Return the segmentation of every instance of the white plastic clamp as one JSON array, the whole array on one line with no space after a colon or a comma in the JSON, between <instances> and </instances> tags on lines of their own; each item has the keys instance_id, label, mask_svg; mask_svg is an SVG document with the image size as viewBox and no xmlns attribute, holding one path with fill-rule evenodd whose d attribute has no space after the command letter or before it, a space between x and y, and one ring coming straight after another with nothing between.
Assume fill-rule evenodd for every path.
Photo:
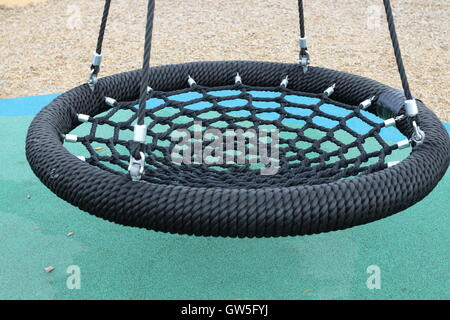
<instances>
[{"instance_id":1,"label":"white plastic clamp","mask_svg":"<svg viewBox=\"0 0 450 320\"><path fill-rule=\"evenodd\" d=\"M375 96L372 96L372 97L363 101L359 104L359 108L363 109L364 110L368 109L372 104L375 99Z\"/></svg>"},{"instance_id":2,"label":"white plastic clamp","mask_svg":"<svg viewBox=\"0 0 450 320\"><path fill-rule=\"evenodd\" d=\"M286 77L281 81L280 86L285 88L287 87L289 82L288 79L288 75L286 75Z\"/></svg>"},{"instance_id":3,"label":"white plastic clamp","mask_svg":"<svg viewBox=\"0 0 450 320\"><path fill-rule=\"evenodd\" d=\"M112 107L118 102L113 98L109 97L105 97L105 102L108 106Z\"/></svg>"},{"instance_id":4,"label":"white plastic clamp","mask_svg":"<svg viewBox=\"0 0 450 320\"><path fill-rule=\"evenodd\" d=\"M94 52L93 54L92 63L93 66L100 66L102 61L102 55L97 53L98 52Z\"/></svg>"},{"instance_id":5,"label":"white plastic clamp","mask_svg":"<svg viewBox=\"0 0 450 320\"><path fill-rule=\"evenodd\" d=\"M234 80L235 80L235 84L242 84L242 79L240 75L238 74L240 73L237 73Z\"/></svg>"},{"instance_id":6,"label":"white plastic clamp","mask_svg":"<svg viewBox=\"0 0 450 320\"><path fill-rule=\"evenodd\" d=\"M77 115L78 121L79 121L84 123L89 121L90 117L89 115L83 114L79 114Z\"/></svg>"},{"instance_id":7,"label":"white plastic clamp","mask_svg":"<svg viewBox=\"0 0 450 320\"><path fill-rule=\"evenodd\" d=\"M410 146L410 140L406 139L405 140L399 141L397 144L398 149L402 149L406 148Z\"/></svg>"},{"instance_id":8,"label":"white plastic clamp","mask_svg":"<svg viewBox=\"0 0 450 320\"><path fill-rule=\"evenodd\" d=\"M323 92L324 96L328 97L332 95L334 93L336 86L336 84L334 84L328 88Z\"/></svg>"},{"instance_id":9,"label":"white plastic clamp","mask_svg":"<svg viewBox=\"0 0 450 320\"><path fill-rule=\"evenodd\" d=\"M387 164L388 169L389 168L399 164L401 162L399 161L393 161L388 163Z\"/></svg>"},{"instance_id":10,"label":"white plastic clamp","mask_svg":"<svg viewBox=\"0 0 450 320\"><path fill-rule=\"evenodd\" d=\"M71 134L67 134L63 136L65 137L64 138L66 142L75 143L78 141L78 136L76 135Z\"/></svg>"},{"instance_id":11,"label":"white plastic clamp","mask_svg":"<svg viewBox=\"0 0 450 320\"><path fill-rule=\"evenodd\" d=\"M196 85L197 84L195 80L189 75L188 78L188 83L190 87L192 87Z\"/></svg>"},{"instance_id":12,"label":"white plastic clamp","mask_svg":"<svg viewBox=\"0 0 450 320\"><path fill-rule=\"evenodd\" d=\"M412 100L406 100L405 103L405 112L406 116L411 117L413 117L417 115L418 113L418 108L417 103L415 99L410 99Z\"/></svg>"},{"instance_id":13,"label":"white plastic clamp","mask_svg":"<svg viewBox=\"0 0 450 320\"><path fill-rule=\"evenodd\" d=\"M135 125L134 128L134 135L133 140L137 142L144 143L145 143L146 138L147 134L147 126L145 125Z\"/></svg>"},{"instance_id":14,"label":"white plastic clamp","mask_svg":"<svg viewBox=\"0 0 450 320\"><path fill-rule=\"evenodd\" d=\"M396 119L394 118L390 118L384 121L384 126L387 127L391 127L395 125L396 123Z\"/></svg>"}]
</instances>

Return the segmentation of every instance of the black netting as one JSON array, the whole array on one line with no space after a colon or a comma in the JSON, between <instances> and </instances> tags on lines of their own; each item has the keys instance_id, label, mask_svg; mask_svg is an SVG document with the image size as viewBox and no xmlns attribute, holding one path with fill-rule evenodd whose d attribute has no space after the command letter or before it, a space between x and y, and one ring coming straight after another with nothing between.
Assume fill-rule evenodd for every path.
<instances>
[{"instance_id":1,"label":"black netting","mask_svg":"<svg viewBox=\"0 0 450 320\"><path fill-rule=\"evenodd\" d=\"M335 101L324 95L296 92L282 86L269 88L251 87L238 85L211 88L198 86L172 92L150 91L148 98L145 122L148 126L147 138L145 147L146 165L142 180L153 183L207 187L239 187L250 188L320 184L373 172L386 168L386 160L398 147L396 143L387 143L380 132L385 125L379 118L357 107ZM137 101L119 101L108 111L89 119L89 123L79 126L74 132L80 131L78 139L87 150L86 161L90 164L111 172L126 175L133 144L131 140L138 110ZM174 141L180 129L191 135L192 155L188 164L174 161L174 148L179 140ZM263 161L260 154L254 154L255 142L275 145L274 132L278 132L278 141L275 146L279 152L276 156L267 147L269 163ZM203 151L215 140L223 138L223 152L213 151L208 159L199 159L195 152L198 147ZM244 132L244 149L239 149L239 140L234 138L233 149L227 151L226 138L231 132ZM195 137L195 132L207 132L211 133L209 138L200 140ZM261 168L276 167L275 174L261 174ZM266 132L266 136L261 139L261 132ZM209 129L216 129L217 136ZM90 124L89 133L85 127ZM252 139L256 133L257 141Z\"/></svg>"}]
</instances>

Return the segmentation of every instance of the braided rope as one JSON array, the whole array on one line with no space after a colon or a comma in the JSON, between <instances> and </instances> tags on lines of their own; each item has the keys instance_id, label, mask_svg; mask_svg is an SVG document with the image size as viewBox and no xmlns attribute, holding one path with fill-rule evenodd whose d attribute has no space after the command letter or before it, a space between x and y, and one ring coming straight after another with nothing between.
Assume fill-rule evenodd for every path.
<instances>
[{"instance_id":1,"label":"braided rope","mask_svg":"<svg viewBox=\"0 0 450 320\"><path fill-rule=\"evenodd\" d=\"M151 53L153 22L154 16L155 0L148 0L147 17L146 29L145 34L145 42L143 62L140 92L138 118L138 125L143 125L144 123L146 105L147 89L149 81L149 69Z\"/></svg>"},{"instance_id":2,"label":"braided rope","mask_svg":"<svg viewBox=\"0 0 450 320\"><path fill-rule=\"evenodd\" d=\"M305 23L304 15L303 0L298 0L299 21L300 31L300 39L304 39L306 38ZM308 59L309 60L308 48L305 46L300 45L299 58L300 62L304 58ZM309 63L309 61L304 61L304 63ZM305 39L305 44L306 42L306 40Z\"/></svg>"},{"instance_id":3,"label":"braided rope","mask_svg":"<svg viewBox=\"0 0 450 320\"><path fill-rule=\"evenodd\" d=\"M385 142L380 133L386 124L380 119L375 119L358 107L337 102L321 94L310 94L293 91L283 86L267 88L236 84L231 86L215 87L197 86L173 92L153 91L149 108L144 111L150 125L146 131L151 140L140 149L146 153L146 171L141 179L153 183L215 187L222 188L236 186L247 188L327 183L344 178L371 173L386 168L385 158L399 147L395 144ZM188 168L175 163L171 155L175 144L172 140L177 130L182 129L189 132L190 136L196 136L193 127L197 123L201 123L203 133L212 128L223 138L228 130L258 133L269 129L275 130L280 145L277 159L273 159L277 169L275 176L260 176L261 167L252 165L249 158L242 157L240 161L220 162L206 166L194 158ZM89 135L77 137L91 155L85 161L107 171L118 174L126 174L128 154L135 152L134 145L122 137L133 130L131 125L135 118L137 100L119 102L105 115L90 118ZM233 151L242 148L245 156L254 156L254 162L263 163L261 154L255 154L249 143L236 139L233 143ZM110 155L100 154L92 147L93 143L105 145ZM106 138L99 128L114 128L115 136ZM202 150L208 149L208 140L202 142ZM364 127L362 131L355 126L355 122ZM341 110L334 115L333 110Z\"/></svg>"},{"instance_id":4,"label":"braided rope","mask_svg":"<svg viewBox=\"0 0 450 320\"><path fill-rule=\"evenodd\" d=\"M101 55L102 51L102 47L104 39L105 32L109 14L111 2L111 0L105 0L105 3L101 22L96 48L96 53L100 55ZM96 76L100 71L100 66L96 66L92 65L91 68L93 71Z\"/></svg>"},{"instance_id":5,"label":"braided rope","mask_svg":"<svg viewBox=\"0 0 450 320\"><path fill-rule=\"evenodd\" d=\"M300 32L300 36L303 37L305 37L306 33L305 29L304 12L303 4L303 0L298 0L299 19Z\"/></svg>"},{"instance_id":6,"label":"braided rope","mask_svg":"<svg viewBox=\"0 0 450 320\"><path fill-rule=\"evenodd\" d=\"M400 46L398 39L391 5L390 0L383 0L389 29L390 35L395 56L398 69L400 75L401 81L405 96L407 100L411 100L413 98L411 93L409 84L407 76L402 57Z\"/></svg>"},{"instance_id":7,"label":"braided rope","mask_svg":"<svg viewBox=\"0 0 450 320\"><path fill-rule=\"evenodd\" d=\"M96 53L101 54L102 52L102 46L104 38L107 23L108 19L111 2L111 0L105 0L105 3L101 22L99 34L96 49Z\"/></svg>"},{"instance_id":8,"label":"braided rope","mask_svg":"<svg viewBox=\"0 0 450 320\"><path fill-rule=\"evenodd\" d=\"M403 61L397 34L390 0L383 0L392 44L405 96L408 100L413 98L412 97L406 71ZM144 79L148 79L148 73L147 71L150 61L152 35L155 0L148 0L148 8L146 30L144 54L144 61L142 73L142 83L140 104L142 107L142 111L145 107L145 99L147 88L147 83ZM101 55L103 41L110 8L111 0L105 0L105 3L100 28L97 44L96 52ZM303 39L306 35L305 26L304 11L303 0L298 0L299 21L300 31L300 35ZM142 125L142 112L140 111L138 118L138 123ZM301 49L300 55L304 55L306 51L305 47ZM99 71L99 67L93 67L96 75Z\"/></svg>"},{"instance_id":9,"label":"braided rope","mask_svg":"<svg viewBox=\"0 0 450 320\"><path fill-rule=\"evenodd\" d=\"M109 109L98 94L93 96L88 85L83 85L60 96L36 116L29 128L26 145L27 158L35 174L56 194L74 205L99 217L122 224L162 231L200 235L245 237L282 236L317 233L346 228L380 219L403 210L424 198L445 174L450 161L450 141L447 133L436 116L419 101L421 125L429 138L421 145L414 147L410 155L396 166L350 179L312 185L300 185L287 187L273 186L252 189L233 187L226 188L133 182L121 175L114 174L81 161L67 151L61 143L61 135L66 134L79 125L76 115L81 113L94 116ZM307 74L302 74L300 65L257 62L228 61L192 63L151 68L150 81L155 91L172 91L186 88L187 75L192 75L198 83L209 87L230 85L238 70L246 84L259 87L269 87L279 82L283 75L291 75L289 85L292 90L319 94L331 82L336 82L336 89L332 99L353 105L373 95L381 96L390 95L394 104L402 101L398 91L366 78L326 69L311 67ZM141 75L140 70L103 78L98 81L99 88L105 95L114 97L120 101L133 101L139 98ZM411 137L412 129L408 121L399 122L399 130L406 136Z\"/></svg>"},{"instance_id":10,"label":"braided rope","mask_svg":"<svg viewBox=\"0 0 450 320\"><path fill-rule=\"evenodd\" d=\"M61 144L61 137L79 125L77 114L89 115L94 126L103 122L115 125L108 117L102 119L94 117L108 109L101 96L92 94L88 86L80 86L60 96L36 116L29 128L26 146L27 159L36 175L57 195L82 209L105 219L126 225L162 231L200 235L251 237L309 234L346 228L380 219L405 209L424 198L444 175L450 162L450 143L448 135L434 114L419 101L421 123L429 139L414 147L410 155L394 167L374 167L359 175L360 163L369 156L367 152L353 162L341 159L338 163L339 170L322 164L331 152L322 152L319 158L321 164L315 169L283 164L282 175L263 180L248 172L230 170L233 174L209 172L203 167L187 166L178 171L161 165L149 175L144 177L147 183L135 183L105 167L101 170L74 157ZM111 114L120 109L132 110L134 114L130 119L142 124L146 115L155 123L173 123L174 118L160 119L154 116L155 110L147 110L147 99L155 96L165 101L164 106L174 105L190 116L199 117L200 113L186 111L186 105L174 103L169 97L174 92L185 92L187 75L191 75L202 85L195 88L202 96L201 101L213 102L213 111L222 111L222 118L232 127L237 124L210 98L212 88L235 89L229 82L238 71L248 86L240 85L241 95L247 97L249 102L244 108L251 111L251 120L258 113L250 104L259 100L248 96L248 90L277 90L272 86L288 74L291 93L301 92L310 97L315 97L331 84L336 83L333 101L325 99L310 108L315 116L323 116L321 106L326 102L349 108L373 95L387 97L385 101L399 103L398 91L369 79L321 68L312 68L304 75L298 65L243 61L193 63L149 68L153 22L154 0L149 0L148 7L143 70L103 78L99 81L100 91L121 101L110 110ZM389 0L384 1L394 50L406 97L411 96L401 55ZM89 151L90 139L111 145L123 143L116 138L102 139L87 136L84 141ZM411 137L413 130L410 121L399 121L398 128L405 136ZM317 143L330 140L345 150L349 147L333 139L332 128L324 140L310 141L318 152ZM117 152L110 159L93 156L92 165L104 160L114 162L127 160ZM377 155L383 163L385 156L394 149L378 141L383 148ZM297 117L314 128L312 117ZM130 126L128 122L116 125L115 135L122 127ZM299 10L300 27L304 29L303 12ZM149 82L155 88L151 95L146 94ZM376 136L381 126L373 124L372 133ZM308 140L301 129L294 131L303 139ZM335 119L341 127L347 118ZM154 158L146 159L148 165L155 165ZM134 156L138 147L128 146ZM371 111L384 106L376 102ZM285 108L285 98L276 99ZM356 140L364 139L364 135L355 134ZM145 151L151 151L156 145L149 145ZM173 174L179 174L177 184ZM260 119L256 123L268 124ZM283 117L287 114L277 109ZM301 159L306 159L299 149ZM351 179L341 179L357 174Z\"/></svg>"}]
</instances>

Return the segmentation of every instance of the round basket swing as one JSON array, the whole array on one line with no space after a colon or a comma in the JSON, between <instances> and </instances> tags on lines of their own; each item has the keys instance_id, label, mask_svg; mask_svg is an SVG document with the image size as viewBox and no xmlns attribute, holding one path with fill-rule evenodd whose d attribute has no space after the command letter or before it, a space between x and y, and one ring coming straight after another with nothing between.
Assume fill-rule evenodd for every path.
<instances>
[{"instance_id":1,"label":"round basket swing","mask_svg":"<svg viewBox=\"0 0 450 320\"><path fill-rule=\"evenodd\" d=\"M446 131L434 113L411 93L402 59L389 0L384 0L390 34L403 87L401 91L357 75L311 66L304 23L303 2L299 0L300 42L300 58L298 64L245 61L196 62L149 68L155 0L148 0L143 69L99 78L102 46L111 0L106 0L98 42L87 83L62 94L39 112L29 127L26 143L27 159L35 174L55 194L73 205L98 217L124 225L166 232L203 236L246 237L265 237L312 234L348 228L381 219L408 208L425 197L446 173L450 160L450 141Z\"/></svg>"}]
</instances>

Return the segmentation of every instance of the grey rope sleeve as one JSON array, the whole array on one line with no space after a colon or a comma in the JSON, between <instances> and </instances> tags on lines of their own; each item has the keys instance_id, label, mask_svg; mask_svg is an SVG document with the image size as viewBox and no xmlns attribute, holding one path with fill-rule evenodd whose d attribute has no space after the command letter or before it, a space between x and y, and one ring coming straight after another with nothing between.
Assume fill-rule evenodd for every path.
<instances>
[{"instance_id":1,"label":"grey rope sleeve","mask_svg":"<svg viewBox=\"0 0 450 320\"><path fill-rule=\"evenodd\" d=\"M96 50L93 55L92 63L90 68L91 70L88 80L88 84L93 92L97 81L97 76L100 71L100 67L102 59L102 47L108 19L111 4L111 0L105 0L105 3L101 22L100 27L97 43Z\"/></svg>"},{"instance_id":2,"label":"grey rope sleeve","mask_svg":"<svg viewBox=\"0 0 450 320\"><path fill-rule=\"evenodd\" d=\"M400 46L398 39L391 5L390 0L383 0L390 34L391 39L399 74L400 74L401 81L404 93L406 99L404 104L405 114L407 116L411 119L411 123L413 130L412 141L416 144L420 144L424 141L425 137L425 132L421 130L419 126L418 111L418 106L416 101L413 97L410 88L405 67L403 61Z\"/></svg>"},{"instance_id":3,"label":"grey rope sleeve","mask_svg":"<svg viewBox=\"0 0 450 320\"><path fill-rule=\"evenodd\" d=\"M110 9L111 1L112 0L105 0L105 3L101 22L100 27L99 34L96 47L96 51L95 53L100 56L101 56L102 52L102 47L108 19ZM91 68L97 76L100 70L100 65L96 65L93 61L93 65L92 63Z\"/></svg>"},{"instance_id":4,"label":"grey rope sleeve","mask_svg":"<svg viewBox=\"0 0 450 320\"><path fill-rule=\"evenodd\" d=\"M299 45L300 45L299 60L303 68L303 72L305 73L308 71L308 67L310 63L310 56L308 50L307 40L305 28L304 10L303 5L303 0L298 0L299 23L300 30L300 34Z\"/></svg>"}]
</instances>

